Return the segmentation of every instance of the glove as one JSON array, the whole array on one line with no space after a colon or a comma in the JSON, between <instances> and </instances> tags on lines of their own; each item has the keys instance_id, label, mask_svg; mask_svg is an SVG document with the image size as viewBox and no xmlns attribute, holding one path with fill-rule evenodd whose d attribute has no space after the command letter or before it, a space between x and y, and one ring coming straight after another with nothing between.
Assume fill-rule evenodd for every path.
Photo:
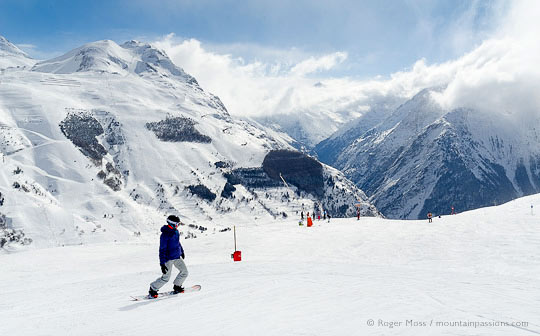
<instances>
[{"instance_id":1,"label":"glove","mask_svg":"<svg viewBox=\"0 0 540 336\"><path fill-rule=\"evenodd\" d=\"M182 259L186 258L185 257L184 251L181 256Z\"/></svg>"},{"instance_id":2,"label":"glove","mask_svg":"<svg viewBox=\"0 0 540 336\"><path fill-rule=\"evenodd\" d=\"M165 264L160 264L161 270L163 274L166 274L168 271L168 269Z\"/></svg>"}]
</instances>

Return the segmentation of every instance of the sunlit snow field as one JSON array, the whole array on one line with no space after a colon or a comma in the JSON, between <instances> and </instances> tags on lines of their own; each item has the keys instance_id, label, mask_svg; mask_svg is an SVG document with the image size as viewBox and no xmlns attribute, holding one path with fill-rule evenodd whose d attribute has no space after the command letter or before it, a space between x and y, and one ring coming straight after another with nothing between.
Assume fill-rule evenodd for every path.
<instances>
[{"instance_id":1,"label":"sunlit snow field","mask_svg":"<svg viewBox=\"0 0 540 336\"><path fill-rule=\"evenodd\" d=\"M435 219L430 225L427 221L403 221L374 218L332 219L331 223L316 220L313 227L299 226L296 220L254 222L237 226L238 249L242 251L242 262L233 262L230 257L234 247L232 231L182 240L190 273L185 285L201 284L202 291L161 300L137 302L130 301L130 295L145 294L151 281L160 275L158 255L158 236L150 243L112 243L30 250L0 255L0 335L357 335L540 335L540 212L540 196L534 195L503 205ZM451 326L460 323L515 323L515 326ZM172 289L172 281L162 289Z\"/></svg>"}]
</instances>

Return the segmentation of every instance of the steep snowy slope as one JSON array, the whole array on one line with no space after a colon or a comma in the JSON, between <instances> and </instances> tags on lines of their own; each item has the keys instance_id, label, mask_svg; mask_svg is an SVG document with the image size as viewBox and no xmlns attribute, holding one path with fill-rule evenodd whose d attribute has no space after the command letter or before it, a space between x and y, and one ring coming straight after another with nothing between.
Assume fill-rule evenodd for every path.
<instances>
[{"instance_id":1,"label":"steep snowy slope","mask_svg":"<svg viewBox=\"0 0 540 336\"><path fill-rule=\"evenodd\" d=\"M0 35L0 70L12 67L28 67L33 65L36 61L31 58L17 47L6 39L6 38Z\"/></svg>"},{"instance_id":2,"label":"steep snowy slope","mask_svg":"<svg viewBox=\"0 0 540 336\"><path fill-rule=\"evenodd\" d=\"M349 135L339 135L318 146L317 150L320 158L342 170L366 192L385 216L396 218L424 218L428 212L439 214L450 213L452 207L461 211L504 202L520 196L540 191L540 177L539 173L540 145L538 130L539 120L520 119L510 115L494 115L465 108L446 111L432 98L439 90L423 90L412 99L398 108L382 122L352 140Z\"/></svg>"},{"instance_id":3,"label":"steep snowy slope","mask_svg":"<svg viewBox=\"0 0 540 336\"><path fill-rule=\"evenodd\" d=\"M182 239L190 274L185 285L201 284L201 292L156 301L132 302L129 295L145 295L150 282L160 275L157 234L149 243L108 243L85 246L61 247L0 255L0 282L3 286L0 304L0 334L5 335L200 335L409 335L519 336L540 334L540 224L540 195L535 195L498 206L434 219L433 223L369 218L316 221L312 229L286 221L261 220L256 223L237 224L238 249L242 251L242 261L234 263L229 257L234 248L232 232L206 232L195 239ZM170 290L173 285L169 282L162 291ZM239 216L237 222L252 219Z\"/></svg>"},{"instance_id":4,"label":"steep snowy slope","mask_svg":"<svg viewBox=\"0 0 540 336\"><path fill-rule=\"evenodd\" d=\"M317 144L314 148L314 151L322 162L335 162L342 149L347 147L351 144L358 138L374 127L378 125L383 121L399 106L398 102L402 99L394 98L387 98L389 99L378 104L374 104L369 110L362 114L362 116L351 121L346 125L340 128L330 136Z\"/></svg>"},{"instance_id":5,"label":"steep snowy slope","mask_svg":"<svg viewBox=\"0 0 540 336\"><path fill-rule=\"evenodd\" d=\"M186 223L196 225L203 221L217 227L224 226L242 213L254 219L269 217L298 216L301 209L336 209L334 216L351 215L355 210L355 203L360 200L367 215L378 215L365 195L339 173L321 165L324 192L316 195L291 184L287 189L279 178L270 179L263 171L262 179L272 180L270 187L251 186L247 183L230 184L226 177L242 168L260 170L264 159L272 150L291 149L291 139L253 123L232 119L219 98L201 89L196 80L171 62L164 53L145 44L131 41L120 46L111 41L100 41L85 45L57 58L37 63L31 70L7 71L0 76L0 151L3 155L0 172L0 191L4 200L0 210L12 228L23 231L36 247L107 241L130 238L137 239L154 230L168 212L177 212Z\"/></svg>"}]
</instances>

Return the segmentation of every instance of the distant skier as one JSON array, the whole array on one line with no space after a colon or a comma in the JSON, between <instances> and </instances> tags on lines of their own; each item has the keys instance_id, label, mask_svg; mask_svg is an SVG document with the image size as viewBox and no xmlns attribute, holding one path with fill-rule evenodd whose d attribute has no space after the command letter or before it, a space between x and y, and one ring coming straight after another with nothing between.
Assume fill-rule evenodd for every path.
<instances>
[{"instance_id":1,"label":"distant skier","mask_svg":"<svg viewBox=\"0 0 540 336\"><path fill-rule=\"evenodd\" d=\"M188 270L183 260L185 256L183 249L180 243L180 236L177 229L181 219L174 215L170 215L167 219L167 225L164 225L161 229L159 256L162 276L160 277L150 284L149 295L150 297L157 298L159 289L165 285L169 281L172 271L173 264L179 271L179 273L173 283L174 283L173 290L175 294L184 292L182 285L188 275Z\"/></svg>"},{"instance_id":2,"label":"distant skier","mask_svg":"<svg viewBox=\"0 0 540 336\"><path fill-rule=\"evenodd\" d=\"M451 215L454 215L455 213L455 209L453 205L451 208Z\"/></svg>"},{"instance_id":3,"label":"distant skier","mask_svg":"<svg viewBox=\"0 0 540 336\"><path fill-rule=\"evenodd\" d=\"M360 211L361 210L357 209L357 220L361 219L360 218Z\"/></svg>"},{"instance_id":4,"label":"distant skier","mask_svg":"<svg viewBox=\"0 0 540 336\"><path fill-rule=\"evenodd\" d=\"M430 212L428 212L427 216L429 224L430 223L432 223L432 213Z\"/></svg>"},{"instance_id":5,"label":"distant skier","mask_svg":"<svg viewBox=\"0 0 540 336\"><path fill-rule=\"evenodd\" d=\"M304 218L304 214L302 210L301 212L301 218L302 222Z\"/></svg>"},{"instance_id":6,"label":"distant skier","mask_svg":"<svg viewBox=\"0 0 540 336\"><path fill-rule=\"evenodd\" d=\"M328 224L330 222L331 216L328 212L327 216L328 220Z\"/></svg>"}]
</instances>

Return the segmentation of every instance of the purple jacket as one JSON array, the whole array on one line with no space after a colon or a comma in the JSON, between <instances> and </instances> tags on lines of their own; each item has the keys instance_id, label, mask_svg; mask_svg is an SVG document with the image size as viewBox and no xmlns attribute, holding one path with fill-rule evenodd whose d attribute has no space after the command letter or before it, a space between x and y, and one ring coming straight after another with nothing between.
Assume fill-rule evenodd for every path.
<instances>
[{"instance_id":1,"label":"purple jacket","mask_svg":"<svg viewBox=\"0 0 540 336\"><path fill-rule=\"evenodd\" d=\"M160 264L164 264L170 260L179 259L184 253L183 249L180 243L180 236L178 230L168 225L164 225L161 229L160 243L159 256L160 260Z\"/></svg>"}]
</instances>

